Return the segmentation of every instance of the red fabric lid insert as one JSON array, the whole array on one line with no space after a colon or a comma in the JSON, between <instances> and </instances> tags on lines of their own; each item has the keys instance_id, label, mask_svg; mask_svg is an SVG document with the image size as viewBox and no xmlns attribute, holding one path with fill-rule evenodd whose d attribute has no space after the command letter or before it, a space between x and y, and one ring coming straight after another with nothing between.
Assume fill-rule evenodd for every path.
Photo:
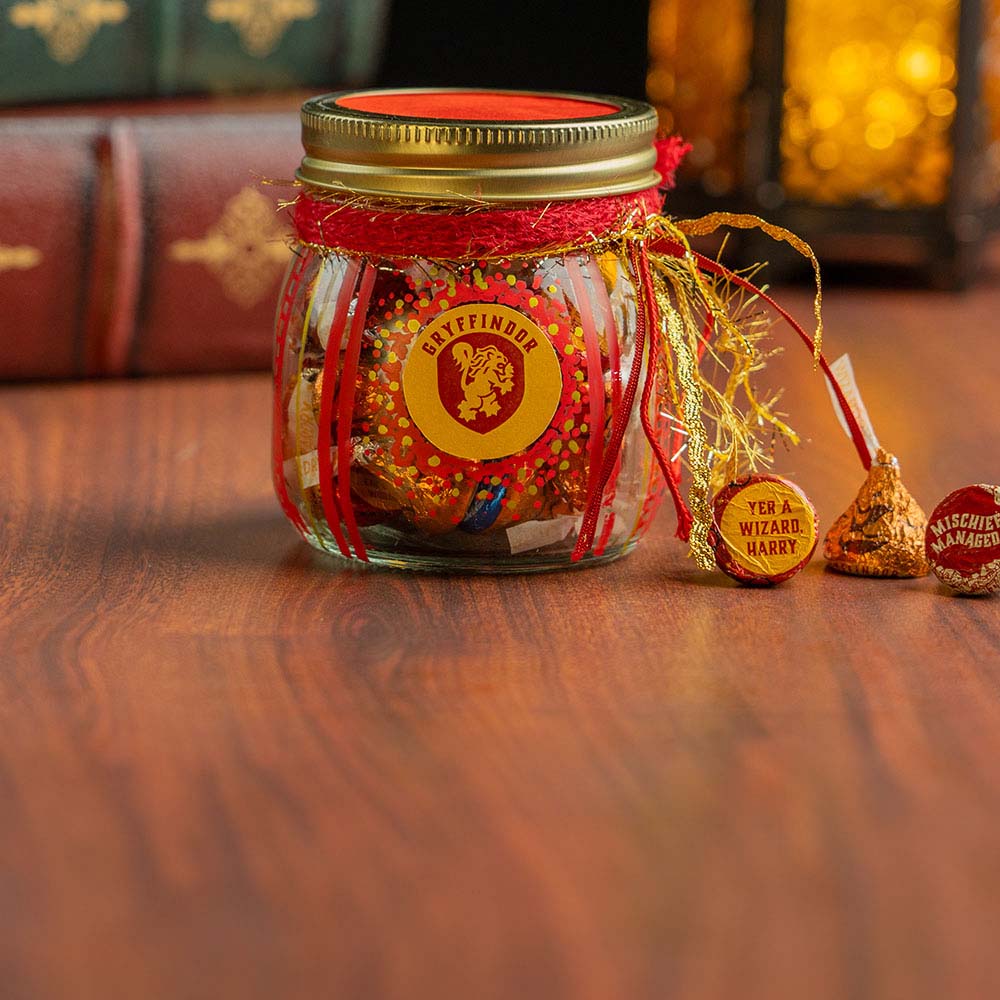
<instances>
[{"instance_id":1,"label":"red fabric lid insert","mask_svg":"<svg viewBox=\"0 0 1000 1000\"><path fill-rule=\"evenodd\" d=\"M469 121L543 121L590 118L608 115L620 110L615 104L556 96L502 93L486 91L421 92L412 91L397 93L361 93L342 97L336 103L341 107L384 115L429 119Z\"/></svg>"}]
</instances>

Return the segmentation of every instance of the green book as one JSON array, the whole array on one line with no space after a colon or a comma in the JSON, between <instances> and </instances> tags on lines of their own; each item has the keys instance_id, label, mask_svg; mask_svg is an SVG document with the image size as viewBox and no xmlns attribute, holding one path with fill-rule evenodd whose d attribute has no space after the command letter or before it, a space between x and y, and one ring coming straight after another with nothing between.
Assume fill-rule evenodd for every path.
<instances>
[{"instance_id":1,"label":"green book","mask_svg":"<svg viewBox=\"0 0 1000 1000\"><path fill-rule=\"evenodd\" d=\"M101 0L0 0L0 105L112 98L130 98L202 93L227 93L306 87L317 88L362 85L372 80L383 43L388 0Z\"/></svg>"}]
</instances>

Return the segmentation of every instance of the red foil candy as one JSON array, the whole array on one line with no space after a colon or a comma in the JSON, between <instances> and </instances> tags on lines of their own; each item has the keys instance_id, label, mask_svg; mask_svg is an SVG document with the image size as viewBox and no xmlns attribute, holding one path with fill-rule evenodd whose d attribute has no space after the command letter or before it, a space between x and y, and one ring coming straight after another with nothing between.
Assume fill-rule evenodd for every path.
<instances>
[{"instance_id":1,"label":"red foil candy","mask_svg":"<svg viewBox=\"0 0 1000 1000\"><path fill-rule=\"evenodd\" d=\"M982 484L957 489L941 501L930 516L926 533L926 552L932 568L939 579L949 587L966 594L988 594L1000 589L1000 487Z\"/></svg>"}]
</instances>

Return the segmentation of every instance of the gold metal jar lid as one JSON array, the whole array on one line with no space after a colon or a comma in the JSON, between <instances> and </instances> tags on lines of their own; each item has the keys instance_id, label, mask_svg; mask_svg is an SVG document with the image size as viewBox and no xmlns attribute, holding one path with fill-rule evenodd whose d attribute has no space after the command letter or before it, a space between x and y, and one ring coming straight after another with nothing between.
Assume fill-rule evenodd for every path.
<instances>
[{"instance_id":1,"label":"gold metal jar lid","mask_svg":"<svg viewBox=\"0 0 1000 1000\"><path fill-rule=\"evenodd\" d=\"M508 202L573 199L642 191L658 184L653 143L658 125L655 110L644 102L624 98L567 93L444 89L396 89L340 92L310 99L301 107L302 137L306 154L296 176L311 186L381 196L448 201Z\"/></svg>"}]
</instances>

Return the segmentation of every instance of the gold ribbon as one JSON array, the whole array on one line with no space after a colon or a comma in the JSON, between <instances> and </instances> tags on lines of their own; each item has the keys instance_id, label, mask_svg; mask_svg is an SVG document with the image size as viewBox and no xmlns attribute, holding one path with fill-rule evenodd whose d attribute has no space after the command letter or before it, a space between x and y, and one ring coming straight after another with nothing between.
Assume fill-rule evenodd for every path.
<instances>
[{"instance_id":1,"label":"gold ribbon","mask_svg":"<svg viewBox=\"0 0 1000 1000\"><path fill-rule=\"evenodd\" d=\"M817 363L821 352L823 327L821 310L822 304L822 286L819 262L810 245L792 232L782 227L770 223L758 216L750 214L723 212L714 212L696 219L679 221L675 226L687 236L699 236L712 234L723 226L741 229L759 229L777 242L786 242L801 255L810 261L813 269L816 288L814 300L814 315L816 322L816 328L814 336L814 359Z\"/></svg>"},{"instance_id":2,"label":"gold ribbon","mask_svg":"<svg viewBox=\"0 0 1000 1000\"><path fill-rule=\"evenodd\" d=\"M752 216L718 213L681 223L659 216L624 234L622 238L649 240L661 340L663 347L663 405L670 407L687 436L687 464L690 474L688 502L692 517L690 547L698 566L709 570L716 564L709 540L713 519L711 495L728 482L771 462L775 436L798 444L798 436L775 411L778 395L762 400L752 385L752 376L765 366L766 354L761 346L775 320L757 305L755 298L721 278L705 273L687 241L689 235L710 234L726 223L742 228L757 228L788 243L813 262L817 284L815 306L818 342L821 329L821 290L818 267L812 249L795 235ZM705 371L712 363L726 373L721 388ZM674 244L670 252L656 253L656 238ZM702 351L708 363L698 361Z\"/></svg>"}]
</instances>

